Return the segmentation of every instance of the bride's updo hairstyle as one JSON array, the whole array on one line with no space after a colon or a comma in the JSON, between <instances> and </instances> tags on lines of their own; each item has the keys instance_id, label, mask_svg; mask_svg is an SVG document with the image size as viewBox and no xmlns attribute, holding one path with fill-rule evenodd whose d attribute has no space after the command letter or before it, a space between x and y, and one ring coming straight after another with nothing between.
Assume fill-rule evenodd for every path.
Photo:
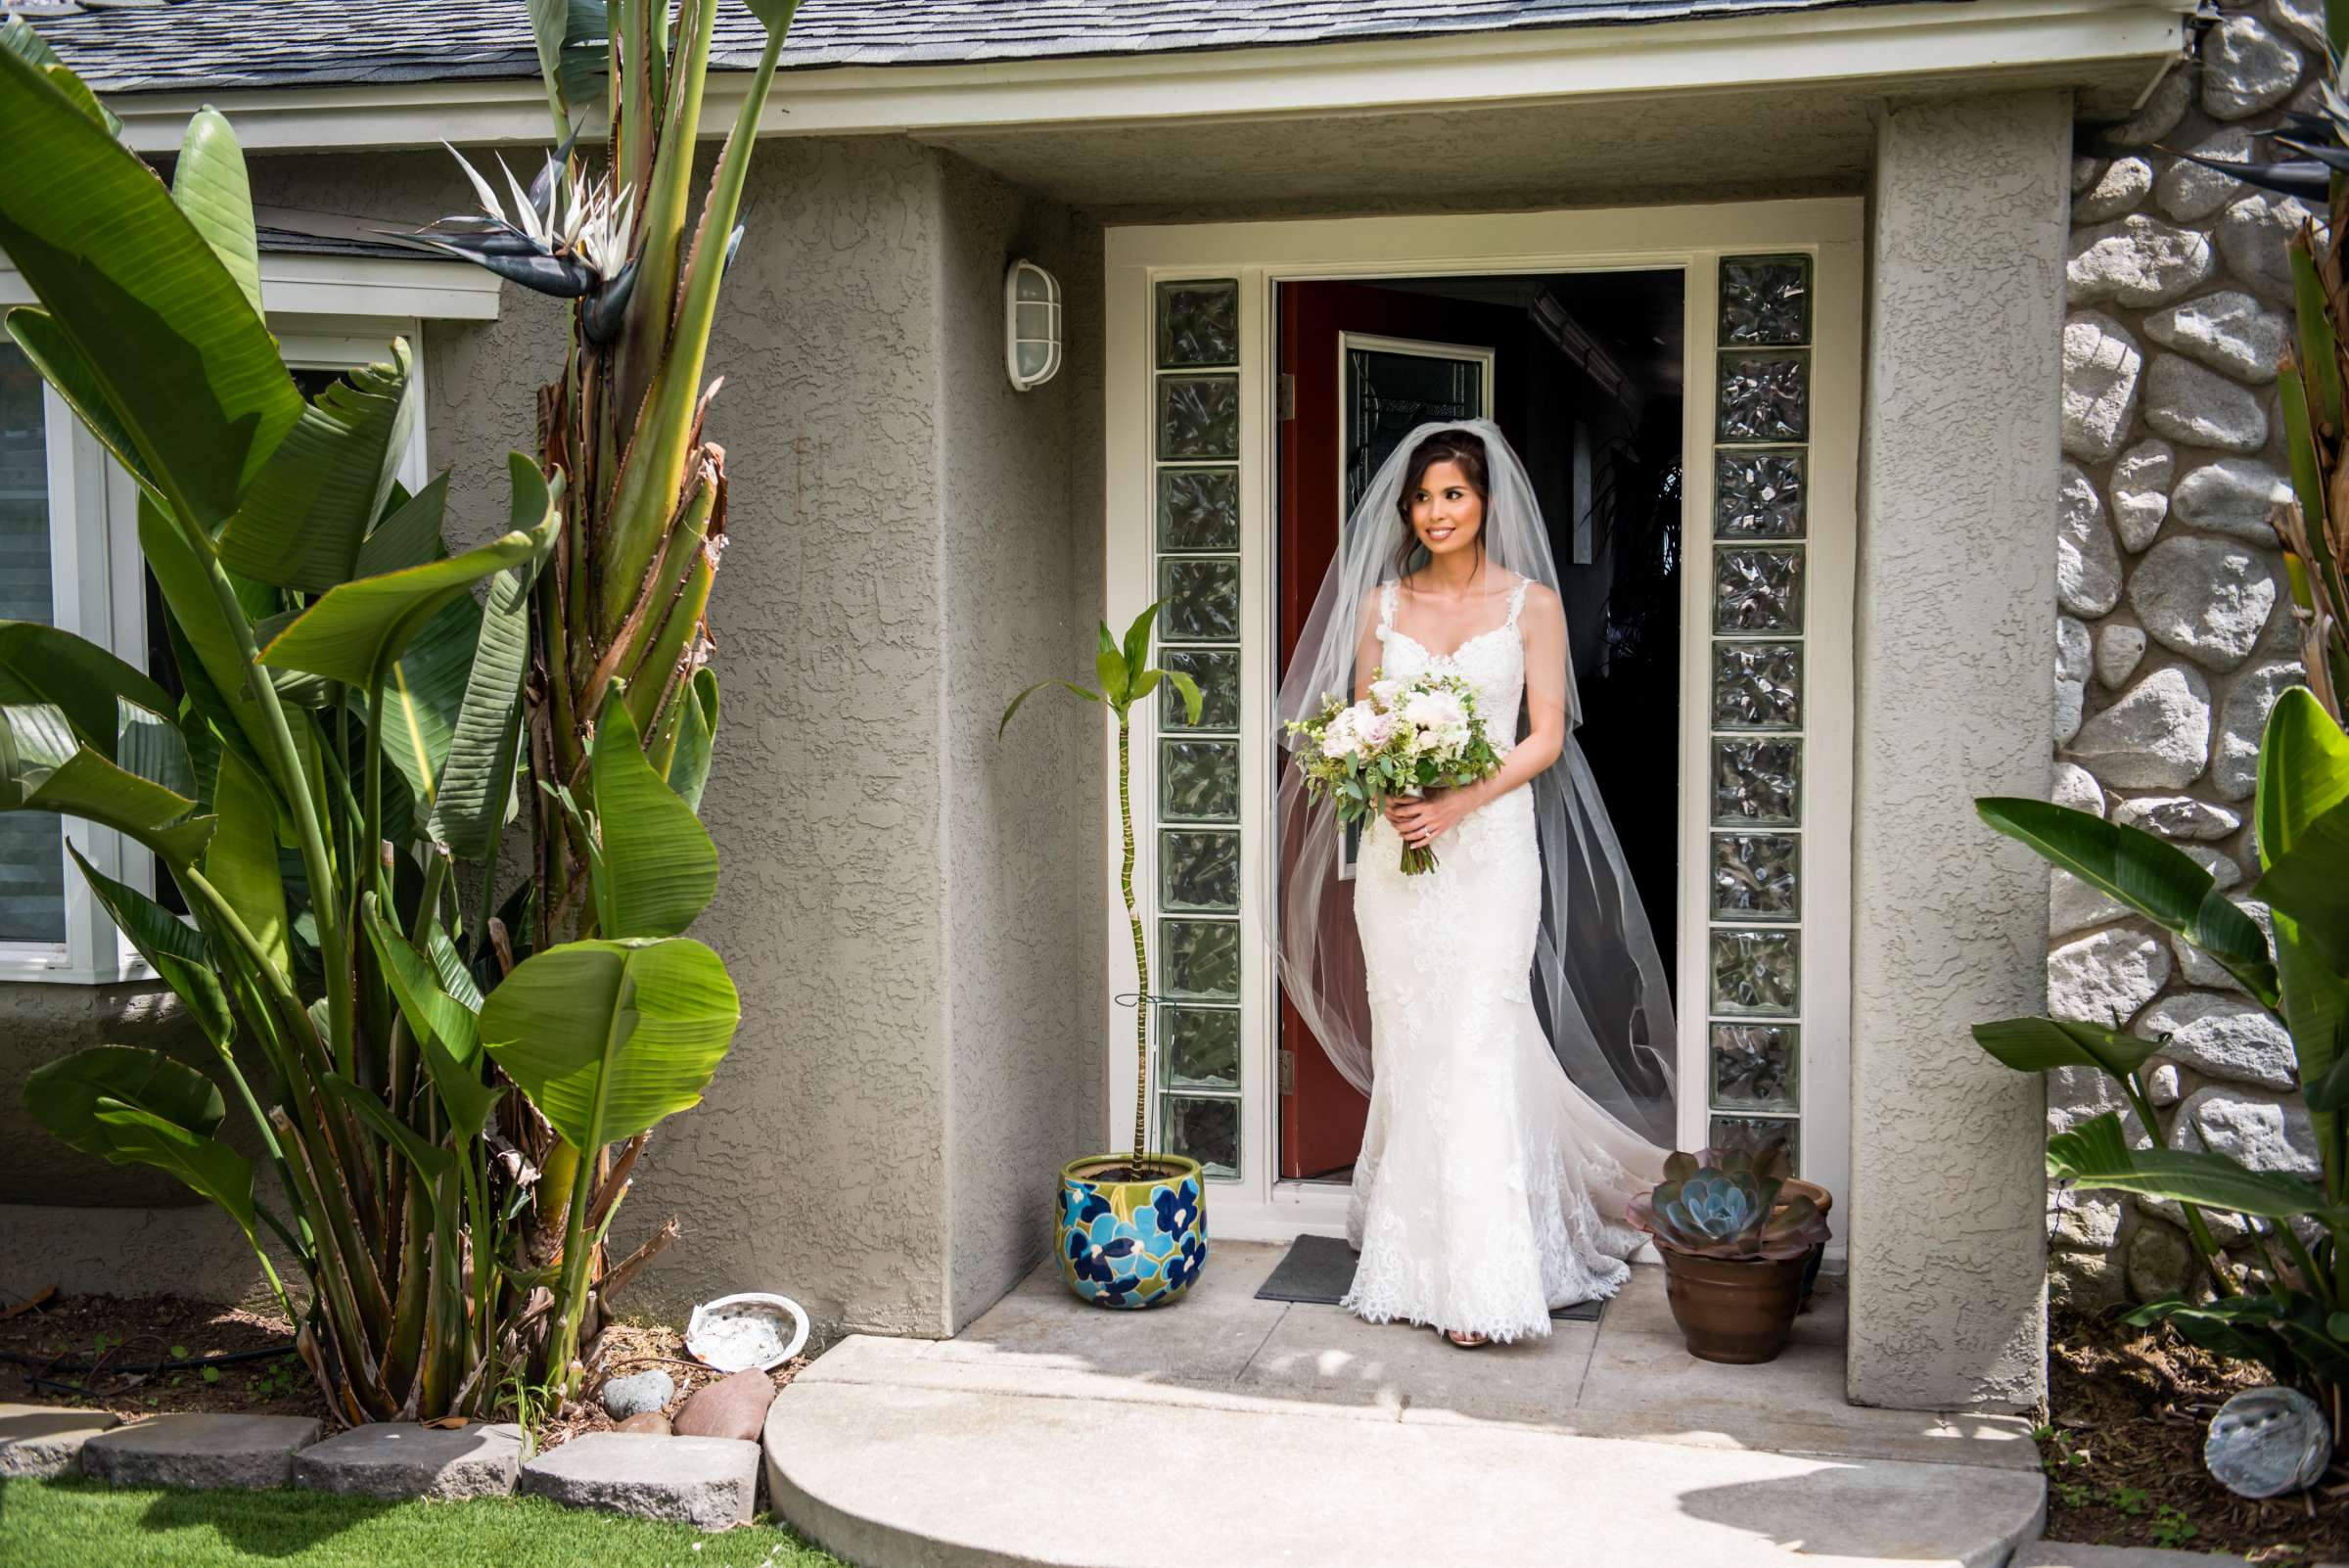
<instances>
[{"instance_id":1,"label":"bride's updo hairstyle","mask_svg":"<svg viewBox=\"0 0 2349 1568\"><path fill-rule=\"evenodd\" d=\"M1426 471L1439 462L1453 462L1482 500L1489 506L1491 497L1486 447L1482 438L1468 430L1451 429L1439 431L1421 440L1410 453L1396 504L1403 530L1396 558L1396 576L1406 576L1421 545L1411 524L1412 498L1420 487ZM1481 559L1486 544L1481 526L1476 540Z\"/></svg>"}]
</instances>

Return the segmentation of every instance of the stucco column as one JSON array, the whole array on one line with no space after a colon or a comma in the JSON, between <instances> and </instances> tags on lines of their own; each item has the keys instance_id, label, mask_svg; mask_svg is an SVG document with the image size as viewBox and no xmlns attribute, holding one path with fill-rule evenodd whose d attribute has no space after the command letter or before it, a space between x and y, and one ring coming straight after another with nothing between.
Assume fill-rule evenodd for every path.
<instances>
[{"instance_id":1,"label":"stucco column","mask_svg":"<svg viewBox=\"0 0 2349 1568\"><path fill-rule=\"evenodd\" d=\"M2044 1389L2044 1112L2041 1081L1997 1067L1969 1038L1970 1023L2044 1010L2047 873L2033 855L1983 827L1970 803L1986 793L2044 798L2049 788L2061 328L2071 116L2064 95L2046 92L1889 106L1880 116L1873 174L1857 596L1849 1393L1857 1403L1908 1407L2028 1405Z\"/></svg>"}]
</instances>

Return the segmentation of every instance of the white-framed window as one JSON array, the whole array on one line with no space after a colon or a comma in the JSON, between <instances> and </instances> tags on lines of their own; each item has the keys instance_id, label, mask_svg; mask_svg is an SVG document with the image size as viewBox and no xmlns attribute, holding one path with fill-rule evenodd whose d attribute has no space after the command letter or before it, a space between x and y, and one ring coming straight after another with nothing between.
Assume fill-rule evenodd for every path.
<instances>
[{"instance_id":1,"label":"white-framed window","mask_svg":"<svg viewBox=\"0 0 2349 1568\"><path fill-rule=\"evenodd\" d=\"M149 580L137 543L137 488L11 343L0 338L0 619L42 621L73 632L142 669L156 669L161 629L151 624ZM40 812L0 812L0 982L102 984L152 979L152 973L93 899L66 853L69 845L102 872L161 899L153 857L113 831ZM417 317L273 315L283 356L308 395L355 365L389 359L392 339L405 336L412 350L420 412L398 478L412 491L427 482L424 321Z\"/></svg>"}]
</instances>

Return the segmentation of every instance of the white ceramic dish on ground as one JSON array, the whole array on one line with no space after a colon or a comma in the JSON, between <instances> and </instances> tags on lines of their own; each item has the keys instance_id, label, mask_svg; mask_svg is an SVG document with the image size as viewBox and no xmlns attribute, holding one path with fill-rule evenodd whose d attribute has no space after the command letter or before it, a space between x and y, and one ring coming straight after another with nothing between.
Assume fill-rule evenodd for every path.
<instances>
[{"instance_id":1,"label":"white ceramic dish on ground","mask_svg":"<svg viewBox=\"0 0 2349 1568\"><path fill-rule=\"evenodd\" d=\"M695 1307L684 1336L688 1350L706 1364L724 1372L755 1369L768 1372L800 1353L809 1337L809 1321L804 1310L789 1298L769 1293L747 1292L725 1296ZM787 1316L793 1325L787 1339L783 1321Z\"/></svg>"}]
</instances>

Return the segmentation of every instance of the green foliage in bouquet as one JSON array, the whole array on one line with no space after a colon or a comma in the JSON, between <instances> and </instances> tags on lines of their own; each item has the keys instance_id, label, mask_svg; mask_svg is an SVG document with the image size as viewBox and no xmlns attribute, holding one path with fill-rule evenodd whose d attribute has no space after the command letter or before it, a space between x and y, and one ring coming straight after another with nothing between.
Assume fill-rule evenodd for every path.
<instances>
[{"instance_id":1,"label":"green foliage in bouquet","mask_svg":"<svg viewBox=\"0 0 2349 1568\"><path fill-rule=\"evenodd\" d=\"M1421 796L1430 789L1466 787L1497 772L1501 760L1489 739L1470 682L1456 675L1423 675L1407 682L1387 681L1382 671L1373 672L1370 697L1352 704L1331 695L1317 715L1286 722L1286 730L1306 740L1294 759L1310 799L1331 798L1340 824L1350 825L1377 816L1395 800ZM1414 698L1441 697L1455 705L1459 723L1422 727L1405 715ZM1424 874L1439 863L1432 846L1405 844L1400 866L1404 874Z\"/></svg>"}]
</instances>

